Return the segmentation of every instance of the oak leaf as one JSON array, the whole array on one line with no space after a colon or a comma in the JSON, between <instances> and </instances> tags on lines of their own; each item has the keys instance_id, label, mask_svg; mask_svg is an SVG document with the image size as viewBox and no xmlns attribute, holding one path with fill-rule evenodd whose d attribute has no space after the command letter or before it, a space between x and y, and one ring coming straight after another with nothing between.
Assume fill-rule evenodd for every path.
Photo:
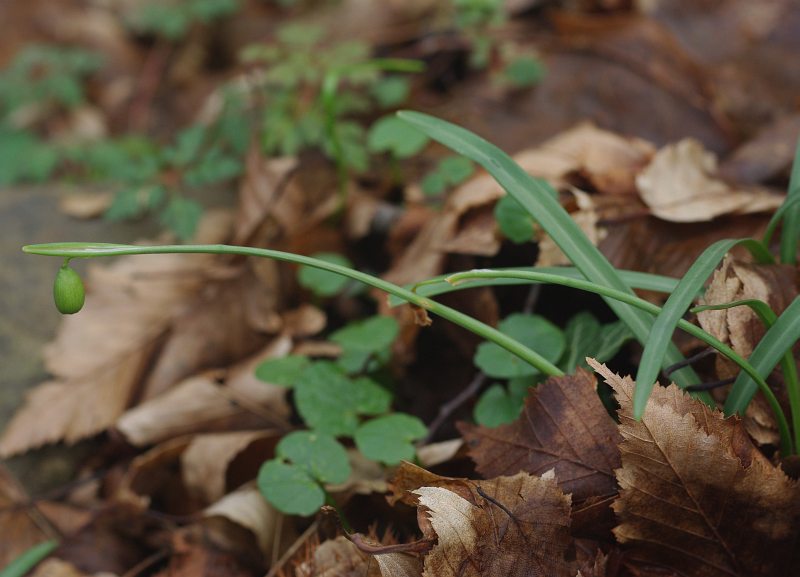
<instances>
[{"instance_id":1,"label":"oak leaf","mask_svg":"<svg viewBox=\"0 0 800 577\"><path fill-rule=\"evenodd\" d=\"M614 507L619 523L614 532L619 542L628 546L628 558L655 565L692 577L793 575L800 573L800 557L796 550L800 537L800 485L766 460L743 433L737 417L728 418L690 398L674 385L654 388L641 421L632 419L633 380L612 373L604 366L592 361L593 368L603 375L615 391L620 405L620 430L625 440L621 445L622 467L616 471L621 493Z\"/></svg>"}]
</instances>

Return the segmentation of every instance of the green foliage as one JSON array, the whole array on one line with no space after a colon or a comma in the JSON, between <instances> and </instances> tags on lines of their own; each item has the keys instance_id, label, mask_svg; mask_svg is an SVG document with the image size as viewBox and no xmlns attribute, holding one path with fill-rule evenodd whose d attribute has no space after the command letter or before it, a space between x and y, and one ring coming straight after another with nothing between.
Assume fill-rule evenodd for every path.
<instances>
[{"instance_id":1,"label":"green foliage","mask_svg":"<svg viewBox=\"0 0 800 577\"><path fill-rule=\"evenodd\" d=\"M323 503L325 495L319 484L338 482L328 469L320 469L311 458L304 456L299 445L312 435L320 435L331 454L337 453L330 443L335 437L354 438L357 448L368 458L387 464L395 464L403 459L414 459L414 448L412 442L423 437L427 431L423 423L416 418L402 413L391 413L392 394L376 380L389 360L389 349L398 334L398 323L391 317L376 316L360 321L354 322L332 333L328 338L341 346L343 351L338 361L314 360L298 355L264 361L256 369L256 376L265 382L292 387L297 411L310 430L281 441L278 457L263 466L259 483L265 496L282 511L291 510L297 514L312 514ZM299 484L299 494L294 494L289 490L292 483Z\"/></svg>"},{"instance_id":2,"label":"green foliage","mask_svg":"<svg viewBox=\"0 0 800 577\"><path fill-rule=\"evenodd\" d=\"M423 193L430 196L440 195L450 188L459 185L468 179L475 172L475 166L470 160L460 156L449 156L439 161L435 169L427 174L423 179L421 185Z\"/></svg>"},{"instance_id":3,"label":"green foliage","mask_svg":"<svg viewBox=\"0 0 800 577\"><path fill-rule=\"evenodd\" d=\"M57 168L60 160L59 152L57 148L38 138L31 131L17 130L0 124L0 187L21 182L42 182L48 179Z\"/></svg>"},{"instance_id":4,"label":"green foliage","mask_svg":"<svg viewBox=\"0 0 800 577\"><path fill-rule=\"evenodd\" d=\"M382 117L373 124L369 132L367 144L369 150L374 153L388 152L398 159L411 157L420 153L429 142L429 138L413 126L393 115Z\"/></svg>"},{"instance_id":5,"label":"green foliage","mask_svg":"<svg viewBox=\"0 0 800 577\"><path fill-rule=\"evenodd\" d=\"M331 45L325 42L325 35L319 27L295 24L281 27L274 43L247 46L242 54L242 60L260 72L257 91L262 113L261 145L267 155L293 155L308 149L319 149L335 161L341 172L349 170L364 171L368 165L367 133L360 124L353 121L354 116L401 104L407 98L409 90L407 79L396 76L384 76L383 71L415 71L419 66L409 61L372 59L368 46L362 42L350 41Z\"/></svg>"},{"instance_id":6,"label":"green foliage","mask_svg":"<svg viewBox=\"0 0 800 577\"><path fill-rule=\"evenodd\" d=\"M367 458L393 466L403 460L413 460L416 452L412 442L423 438L428 433L425 426L418 418L405 414L398 413L375 418L361 425L355 433L355 443L360 452Z\"/></svg>"},{"instance_id":7,"label":"green foliage","mask_svg":"<svg viewBox=\"0 0 800 577\"><path fill-rule=\"evenodd\" d=\"M79 146L66 152L76 177L91 181L104 183L117 187L114 199L105 216L112 220L124 220L141 217L151 212L158 213L161 223L183 241L192 237L202 212L202 207L188 196L195 190L229 181L239 176L243 169L241 159L248 142L242 141L237 123L231 121L231 112L226 108L213 125L193 125L179 132L172 142L161 145L140 136L130 136Z\"/></svg>"},{"instance_id":8,"label":"green foliage","mask_svg":"<svg viewBox=\"0 0 800 577\"><path fill-rule=\"evenodd\" d=\"M256 376L263 381L272 384L290 387L294 385L305 368L309 367L310 361L307 357L300 355L290 355L285 357L270 359L261 363L256 370Z\"/></svg>"},{"instance_id":9,"label":"green foliage","mask_svg":"<svg viewBox=\"0 0 800 577\"><path fill-rule=\"evenodd\" d=\"M513 88L527 88L536 85L543 79L544 73L544 68L540 60L530 55L522 55L507 62L501 73L501 78L504 83Z\"/></svg>"},{"instance_id":10,"label":"green foliage","mask_svg":"<svg viewBox=\"0 0 800 577\"><path fill-rule=\"evenodd\" d=\"M388 359L390 346L397 336L399 329L396 321L392 317L376 316L365 320L354 322L332 334L330 339L342 346L343 352L338 363L346 370L352 372L359 372L369 368L368 364L372 359L378 364L384 364Z\"/></svg>"},{"instance_id":11,"label":"green foliage","mask_svg":"<svg viewBox=\"0 0 800 577\"><path fill-rule=\"evenodd\" d=\"M501 332L536 350L548 361L555 362L559 360L565 349L565 341L563 333L559 328L544 318L538 315L515 313L502 320L498 327ZM507 378L531 376L541 373L538 369L526 363L505 349L492 342L481 343L478 348L473 361L486 375L496 378Z\"/></svg>"},{"instance_id":12,"label":"green foliage","mask_svg":"<svg viewBox=\"0 0 800 577\"><path fill-rule=\"evenodd\" d=\"M342 291L349 284L349 280L340 275L308 266L301 266L298 275L298 281L301 286L310 290L319 297L329 297L334 296ZM316 253L313 257L323 261L349 267L353 264L345 257L337 253Z\"/></svg>"},{"instance_id":13,"label":"green foliage","mask_svg":"<svg viewBox=\"0 0 800 577\"><path fill-rule=\"evenodd\" d=\"M42 45L31 45L19 52L7 68L0 73L0 119L6 121L11 114L25 107L38 106L54 106L60 108L74 108L84 102L84 92L83 83L86 77L101 67L102 59L99 55L85 50L60 46Z\"/></svg>"},{"instance_id":14,"label":"green foliage","mask_svg":"<svg viewBox=\"0 0 800 577\"><path fill-rule=\"evenodd\" d=\"M326 495L323 485L341 483L347 480L351 471L346 451L343 446L330 436L308 431L297 431L287 435L276 445L276 458L265 462L260 469L257 482L260 491L276 508L287 514L309 515L314 513L325 503Z\"/></svg>"},{"instance_id":15,"label":"green foliage","mask_svg":"<svg viewBox=\"0 0 800 577\"><path fill-rule=\"evenodd\" d=\"M184 37L192 25L199 23L206 24L235 13L239 7L239 0L159 0L146 2L138 8L136 12L128 19L129 26L138 33L156 35L171 41L177 41Z\"/></svg>"},{"instance_id":16,"label":"green foliage","mask_svg":"<svg viewBox=\"0 0 800 577\"><path fill-rule=\"evenodd\" d=\"M554 325L535 315L511 315L500 324L500 330L520 339L528 338L531 345L544 354L543 342L548 339L547 346L551 346L551 353L544 356L555 363L566 373L573 373L577 366L588 367L584 359L588 356L603 362L610 360L633 335L624 323L617 321L603 325L589 312L583 311L578 313L567 322L563 331ZM509 379L506 387L499 383L492 384L481 396L474 409L474 419L481 425L492 427L513 421L520 413L528 388L537 384L544 378L542 374L525 370L521 371L502 354L507 352L492 343L483 343L479 348L474 361L489 377Z\"/></svg>"},{"instance_id":17,"label":"green foliage","mask_svg":"<svg viewBox=\"0 0 800 577\"><path fill-rule=\"evenodd\" d=\"M491 70L495 83L513 88L528 88L538 83L544 75L544 68L539 59L532 53L518 47L511 41L501 39L497 31L506 21L506 12L503 0L452 0L454 11L454 24L471 44L470 63L473 68L480 70L488 68L493 60L499 61L500 67L498 71Z\"/></svg>"}]
</instances>

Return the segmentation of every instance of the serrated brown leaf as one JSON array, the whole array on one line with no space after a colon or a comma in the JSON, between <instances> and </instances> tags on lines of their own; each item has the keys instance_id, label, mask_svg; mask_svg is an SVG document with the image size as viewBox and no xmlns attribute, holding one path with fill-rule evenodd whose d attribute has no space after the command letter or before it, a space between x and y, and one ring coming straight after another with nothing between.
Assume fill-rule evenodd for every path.
<instances>
[{"instance_id":1,"label":"serrated brown leaf","mask_svg":"<svg viewBox=\"0 0 800 577\"><path fill-rule=\"evenodd\" d=\"M674 385L654 388L641 422L632 419L633 380L612 374L605 366L592 363L614 389L620 404L620 430L625 440L620 446L623 466L616 473L622 491L614 508L620 522L614 533L620 542L627 545L629 557L692 577L793 575L800 573L800 556L797 551L800 534L800 486L763 458L741 434L739 420L734 417L728 419L687 396Z\"/></svg>"},{"instance_id":2,"label":"serrated brown leaf","mask_svg":"<svg viewBox=\"0 0 800 577\"><path fill-rule=\"evenodd\" d=\"M485 477L517 474L520 470L537 476L553 468L560 488L572 496L574 506L581 510L588 500L607 499L615 495L617 490L613 471L621 465L617 446L622 439L613 420L606 411L597 394L594 375L579 368L574 375L551 378L530 391L521 416L512 423L495 428L490 428L461 423L459 427L480 473Z\"/></svg>"}]
</instances>

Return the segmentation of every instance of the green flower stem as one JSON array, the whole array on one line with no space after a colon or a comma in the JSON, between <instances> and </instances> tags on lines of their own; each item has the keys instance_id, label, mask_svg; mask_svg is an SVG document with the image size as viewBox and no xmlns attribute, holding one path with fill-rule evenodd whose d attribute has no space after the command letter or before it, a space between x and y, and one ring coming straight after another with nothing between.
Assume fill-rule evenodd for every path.
<instances>
[{"instance_id":1,"label":"green flower stem","mask_svg":"<svg viewBox=\"0 0 800 577\"><path fill-rule=\"evenodd\" d=\"M659 315L661 308L640 298L621 291L583 280L563 277L558 275L520 271L511 271L475 270L455 274L447 277L447 281L453 284L475 279L512 278L525 279L535 282L549 283L571 287L615 299L653 315ZM735 363L755 381L774 413L780 434L782 455L787 456L794 453L794 446L786 417L776 397L764 379L753 366L731 348L700 328L682 319L678 323L679 328L713 347ZM706 392L697 396L709 403L710 397Z\"/></svg>"},{"instance_id":2,"label":"green flower stem","mask_svg":"<svg viewBox=\"0 0 800 577\"><path fill-rule=\"evenodd\" d=\"M564 373L556 366L536 352L497 330L465 314L427 298L416 294L412 291L371 275L343 266L313 258L269 249L216 244L212 245L179 245L145 246L99 243L50 243L22 247L24 252L32 254L76 258L90 258L129 255L186 253L229 254L267 258L309 266L344 276L394 295L420 308L452 322L498 345L519 357L549 376L560 376Z\"/></svg>"}]
</instances>

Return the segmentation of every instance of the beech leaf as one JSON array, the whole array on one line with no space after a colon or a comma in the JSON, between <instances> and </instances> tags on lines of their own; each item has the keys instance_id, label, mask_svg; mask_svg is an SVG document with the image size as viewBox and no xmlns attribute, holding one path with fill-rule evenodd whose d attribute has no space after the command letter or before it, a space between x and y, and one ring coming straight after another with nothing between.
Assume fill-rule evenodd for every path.
<instances>
[{"instance_id":1,"label":"beech leaf","mask_svg":"<svg viewBox=\"0 0 800 577\"><path fill-rule=\"evenodd\" d=\"M628 558L664 568L691 577L796 575L800 573L800 556L797 552L797 542L800 537L800 486L756 451L743 431L738 416L724 419L722 414L689 397L674 385L654 388L641 421L632 419L633 380L612 374L606 367L592 361L593 368L603 375L614 390L620 405L620 431L625 440L621 445L622 467L616 471L621 491L614 508L620 523L614 531L619 542L628 545Z\"/></svg>"}]
</instances>

